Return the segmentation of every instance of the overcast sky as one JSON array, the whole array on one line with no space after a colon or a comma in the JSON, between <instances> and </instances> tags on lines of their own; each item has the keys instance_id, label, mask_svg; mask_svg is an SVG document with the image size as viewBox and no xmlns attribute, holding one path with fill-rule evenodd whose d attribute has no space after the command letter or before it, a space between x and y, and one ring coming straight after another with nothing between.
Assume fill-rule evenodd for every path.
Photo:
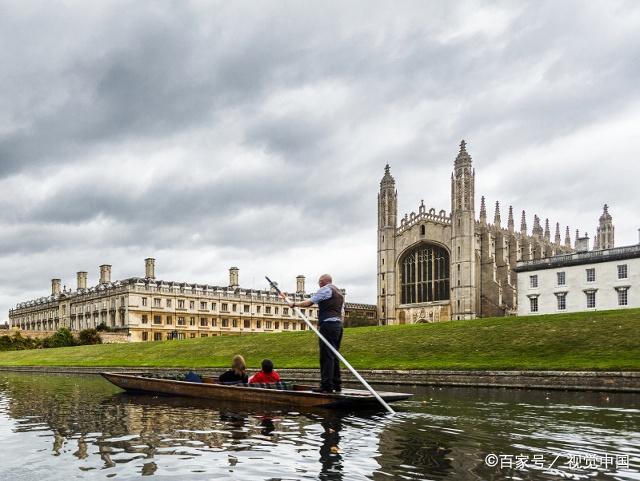
<instances>
[{"instance_id":1,"label":"overcast sky","mask_svg":"<svg viewBox=\"0 0 640 481\"><path fill-rule=\"evenodd\" d=\"M157 258L157 278L227 285L229 266L239 266L242 287L265 288L265 273L294 290L296 274L306 274L310 288L320 273L330 272L352 301L375 303L376 243L376 196L385 163L389 163L399 191L399 214L416 209L422 198L428 207L450 211L450 174L460 139L465 138L476 169L476 207L485 194L491 220L496 199L501 202L503 223L509 205L527 212L530 229L536 215L593 235L604 203L608 203L616 228L616 245L637 244L640 224L640 86L640 3L635 1L463 2L192 2L184 1L33 2L0 1L0 320L18 302L50 293L50 278L58 277L75 289L75 271L87 270L91 285L97 282L99 264L113 264L113 279L144 275L144 257Z\"/></svg>"}]
</instances>

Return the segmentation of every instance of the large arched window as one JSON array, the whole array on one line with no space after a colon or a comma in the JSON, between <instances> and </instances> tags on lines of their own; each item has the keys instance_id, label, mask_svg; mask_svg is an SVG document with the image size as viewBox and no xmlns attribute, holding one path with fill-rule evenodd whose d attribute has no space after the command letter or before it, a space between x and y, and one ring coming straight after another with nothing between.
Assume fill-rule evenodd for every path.
<instances>
[{"instance_id":1,"label":"large arched window","mask_svg":"<svg viewBox=\"0 0 640 481\"><path fill-rule=\"evenodd\" d=\"M401 303L405 304L449 300L449 255L446 249L435 245L421 244L407 253L401 261Z\"/></svg>"}]
</instances>

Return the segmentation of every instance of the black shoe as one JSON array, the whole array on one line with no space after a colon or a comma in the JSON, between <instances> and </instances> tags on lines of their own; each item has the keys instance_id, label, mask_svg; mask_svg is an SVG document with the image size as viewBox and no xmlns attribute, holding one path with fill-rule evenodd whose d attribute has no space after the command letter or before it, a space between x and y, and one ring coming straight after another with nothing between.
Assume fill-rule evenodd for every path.
<instances>
[{"instance_id":1,"label":"black shoe","mask_svg":"<svg viewBox=\"0 0 640 481\"><path fill-rule=\"evenodd\" d=\"M312 392L330 394L332 391L329 389L327 389L322 387L318 387L316 388L312 388L311 390Z\"/></svg>"}]
</instances>

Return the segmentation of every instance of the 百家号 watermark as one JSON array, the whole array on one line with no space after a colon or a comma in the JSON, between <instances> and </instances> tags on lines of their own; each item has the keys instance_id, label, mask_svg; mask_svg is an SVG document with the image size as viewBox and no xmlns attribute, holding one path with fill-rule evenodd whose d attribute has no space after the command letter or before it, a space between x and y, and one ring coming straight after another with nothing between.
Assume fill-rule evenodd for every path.
<instances>
[{"instance_id":1,"label":"\u767e\u5bb6\u53f7 watermark","mask_svg":"<svg viewBox=\"0 0 640 481\"><path fill-rule=\"evenodd\" d=\"M498 467L502 469L506 469L525 470L529 468L548 471L549 472L559 471L559 468L564 468L572 470L593 469L612 470L625 469L629 468L629 454L598 454L594 453L580 454L573 454L569 453L565 454L549 455L545 458L545 454L535 454L531 456L523 454L514 455L512 454L500 454L488 453L483 460L488 467Z\"/></svg>"}]
</instances>

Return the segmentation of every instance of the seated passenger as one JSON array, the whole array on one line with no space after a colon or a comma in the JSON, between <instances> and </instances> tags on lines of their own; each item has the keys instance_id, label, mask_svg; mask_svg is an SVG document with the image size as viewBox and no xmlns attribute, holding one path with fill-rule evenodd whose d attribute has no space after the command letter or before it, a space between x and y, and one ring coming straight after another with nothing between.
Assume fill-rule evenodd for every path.
<instances>
[{"instance_id":1,"label":"seated passenger","mask_svg":"<svg viewBox=\"0 0 640 481\"><path fill-rule=\"evenodd\" d=\"M244 358L240 355L235 355L232 360L232 368L224 373L219 377L219 382L224 383L230 383L239 382L248 383L248 376L246 373L246 364Z\"/></svg>"},{"instance_id":2,"label":"seated passenger","mask_svg":"<svg viewBox=\"0 0 640 481\"><path fill-rule=\"evenodd\" d=\"M262 370L249 378L249 383L273 383L277 382L281 380L279 375L273 368L273 362L267 358L262 361Z\"/></svg>"}]
</instances>

